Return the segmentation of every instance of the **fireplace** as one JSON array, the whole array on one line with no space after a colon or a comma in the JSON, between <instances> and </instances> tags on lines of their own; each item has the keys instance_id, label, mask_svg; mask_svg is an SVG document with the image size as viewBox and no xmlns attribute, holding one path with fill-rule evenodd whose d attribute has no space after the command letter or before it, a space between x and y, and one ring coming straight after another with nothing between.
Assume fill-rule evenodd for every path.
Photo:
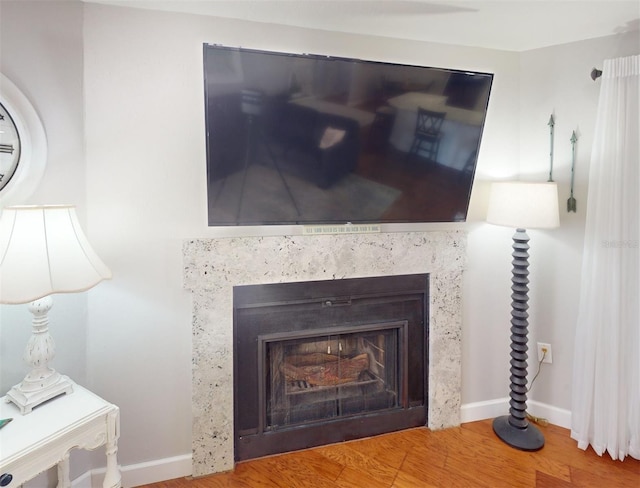
<instances>
[{"instance_id":1,"label":"fireplace","mask_svg":"<svg viewBox=\"0 0 640 488\"><path fill-rule=\"evenodd\" d=\"M184 286L192 300L192 417L193 476L199 476L234 469L234 451L233 290L237 286L308 281L339 281L352 278L405 275L420 273L429 274L428 322L429 326L428 358L427 425L431 430L460 425L462 298L462 276L465 263L466 232L459 230L432 230L424 231L366 234L224 237L189 239L183 242Z\"/></svg>"},{"instance_id":2,"label":"fireplace","mask_svg":"<svg viewBox=\"0 0 640 488\"><path fill-rule=\"evenodd\" d=\"M242 286L234 287L234 437L236 461L383 433L426 424L427 415L426 402L428 274Z\"/></svg>"}]
</instances>

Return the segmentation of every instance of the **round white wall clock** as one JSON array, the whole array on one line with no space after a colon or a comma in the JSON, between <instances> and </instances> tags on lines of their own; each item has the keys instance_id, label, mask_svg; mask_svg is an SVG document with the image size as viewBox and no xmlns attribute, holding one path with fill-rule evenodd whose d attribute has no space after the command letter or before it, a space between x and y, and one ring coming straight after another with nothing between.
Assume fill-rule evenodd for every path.
<instances>
[{"instance_id":1,"label":"round white wall clock","mask_svg":"<svg viewBox=\"0 0 640 488\"><path fill-rule=\"evenodd\" d=\"M47 157L47 145L45 131L36 111L24 94L6 77L0 73L0 207L23 203L35 190L43 175Z\"/></svg>"}]
</instances>

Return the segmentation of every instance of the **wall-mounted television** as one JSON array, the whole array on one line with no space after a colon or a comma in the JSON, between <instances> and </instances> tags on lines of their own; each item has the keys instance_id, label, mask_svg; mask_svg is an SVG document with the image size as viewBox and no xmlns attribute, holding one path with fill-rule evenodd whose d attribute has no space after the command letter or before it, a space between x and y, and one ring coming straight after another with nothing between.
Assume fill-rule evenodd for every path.
<instances>
[{"instance_id":1,"label":"wall-mounted television","mask_svg":"<svg viewBox=\"0 0 640 488\"><path fill-rule=\"evenodd\" d=\"M466 219L473 180L493 78L493 74L317 55L273 52L204 44L205 115L207 158L208 222L210 226L283 224L405 223L417 222L458 222Z\"/></svg>"}]
</instances>

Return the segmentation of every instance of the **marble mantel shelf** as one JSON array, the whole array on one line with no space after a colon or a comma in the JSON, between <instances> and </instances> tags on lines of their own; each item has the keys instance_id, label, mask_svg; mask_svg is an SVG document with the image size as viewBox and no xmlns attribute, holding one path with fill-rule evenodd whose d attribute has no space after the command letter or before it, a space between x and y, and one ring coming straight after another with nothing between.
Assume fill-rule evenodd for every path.
<instances>
[{"instance_id":1,"label":"marble mantel shelf","mask_svg":"<svg viewBox=\"0 0 640 488\"><path fill-rule=\"evenodd\" d=\"M256 284L422 273L430 273L428 428L439 429L460 425L462 297L462 277L466 254L466 233L462 231L425 231L421 232L307 236L281 236L189 239L183 242L184 274L184 287L193 293L193 372L192 376L193 444L193 476L199 476L233 469L233 337L232 288L237 285Z\"/></svg>"}]
</instances>

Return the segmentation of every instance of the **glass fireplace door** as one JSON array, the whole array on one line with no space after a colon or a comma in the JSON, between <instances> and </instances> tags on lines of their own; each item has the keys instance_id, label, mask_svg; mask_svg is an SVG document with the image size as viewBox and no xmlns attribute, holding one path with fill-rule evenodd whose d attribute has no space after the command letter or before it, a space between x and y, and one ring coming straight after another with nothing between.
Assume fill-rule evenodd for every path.
<instances>
[{"instance_id":1,"label":"glass fireplace door","mask_svg":"<svg viewBox=\"0 0 640 488\"><path fill-rule=\"evenodd\" d=\"M309 335L281 337L261 336L263 356L263 379L264 431L271 431L310 422L325 421L347 416L364 414L402 407L403 386L400 381L403 366L400 353L406 321L354 327L338 331L334 328L326 334Z\"/></svg>"}]
</instances>

